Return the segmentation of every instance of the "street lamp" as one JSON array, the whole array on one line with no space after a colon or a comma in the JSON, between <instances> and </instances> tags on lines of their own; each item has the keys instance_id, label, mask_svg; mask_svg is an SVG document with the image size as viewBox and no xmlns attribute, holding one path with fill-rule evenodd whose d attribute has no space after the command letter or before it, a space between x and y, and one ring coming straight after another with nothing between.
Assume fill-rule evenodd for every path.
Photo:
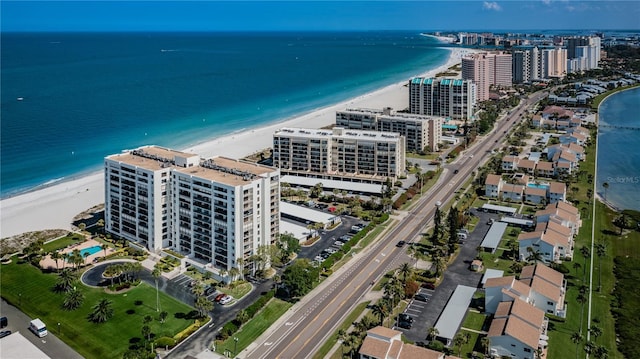
<instances>
[{"instance_id":1,"label":"street lamp","mask_svg":"<svg viewBox=\"0 0 640 359\"><path fill-rule=\"evenodd\" d=\"M239 339L236 337L233 338L234 342L234 356L237 355L237 344Z\"/></svg>"}]
</instances>

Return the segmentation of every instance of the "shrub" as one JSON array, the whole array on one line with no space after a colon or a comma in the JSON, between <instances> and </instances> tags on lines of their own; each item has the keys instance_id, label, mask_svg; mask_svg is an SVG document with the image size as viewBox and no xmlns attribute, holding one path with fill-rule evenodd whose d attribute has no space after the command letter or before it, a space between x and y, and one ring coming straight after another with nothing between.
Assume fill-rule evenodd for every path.
<instances>
[{"instance_id":1,"label":"shrub","mask_svg":"<svg viewBox=\"0 0 640 359\"><path fill-rule=\"evenodd\" d=\"M221 330L219 334L220 339L225 340L235 333L236 333L239 328L238 327L233 320L225 324Z\"/></svg>"},{"instance_id":2,"label":"shrub","mask_svg":"<svg viewBox=\"0 0 640 359\"><path fill-rule=\"evenodd\" d=\"M159 337L155 342L156 347L165 348L171 348L176 345L176 340L172 338L168 337Z\"/></svg>"},{"instance_id":3,"label":"shrub","mask_svg":"<svg viewBox=\"0 0 640 359\"><path fill-rule=\"evenodd\" d=\"M406 285L405 286L405 296L408 297L413 297L417 292L419 288L419 286L417 282L413 281L407 281Z\"/></svg>"},{"instance_id":4,"label":"shrub","mask_svg":"<svg viewBox=\"0 0 640 359\"><path fill-rule=\"evenodd\" d=\"M194 323L182 331L174 335L173 339L175 339L177 343L178 342L179 342L186 338L193 333L199 328L201 323L197 319Z\"/></svg>"}]
</instances>

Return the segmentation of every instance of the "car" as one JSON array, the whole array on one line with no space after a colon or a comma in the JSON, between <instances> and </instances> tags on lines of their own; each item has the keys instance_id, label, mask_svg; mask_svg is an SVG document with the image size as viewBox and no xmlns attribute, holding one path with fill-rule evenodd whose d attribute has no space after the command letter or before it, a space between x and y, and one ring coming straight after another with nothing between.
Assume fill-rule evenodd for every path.
<instances>
[{"instance_id":1,"label":"car","mask_svg":"<svg viewBox=\"0 0 640 359\"><path fill-rule=\"evenodd\" d=\"M424 301L422 302L427 302L429 299L426 295L422 294L416 294L414 297L415 300Z\"/></svg>"},{"instance_id":2,"label":"car","mask_svg":"<svg viewBox=\"0 0 640 359\"><path fill-rule=\"evenodd\" d=\"M405 313L400 313L398 317L399 321L404 321L408 322L413 323L414 319L414 318L409 315Z\"/></svg>"},{"instance_id":3,"label":"car","mask_svg":"<svg viewBox=\"0 0 640 359\"><path fill-rule=\"evenodd\" d=\"M405 329L411 329L413 323L405 321L401 321L398 323L398 327Z\"/></svg>"},{"instance_id":4,"label":"car","mask_svg":"<svg viewBox=\"0 0 640 359\"><path fill-rule=\"evenodd\" d=\"M231 296L227 295L220 300L220 304L225 305L231 302L234 298Z\"/></svg>"},{"instance_id":5,"label":"car","mask_svg":"<svg viewBox=\"0 0 640 359\"><path fill-rule=\"evenodd\" d=\"M318 261L319 262L323 261L323 260L322 256L318 255L316 257L315 255L314 261Z\"/></svg>"},{"instance_id":6,"label":"car","mask_svg":"<svg viewBox=\"0 0 640 359\"><path fill-rule=\"evenodd\" d=\"M405 245L406 242L402 240L400 241L396 244L397 247L401 247Z\"/></svg>"},{"instance_id":7,"label":"car","mask_svg":"<svg viewBox=\"0 0 640 359\"><path fill-rule=\"evenodd\" d=\"M6 330L4 331L0 331L0 338L3 338L11 334L12 332L10 330Z\"/></svg>"},{"instance_id":8,"label":"car","mask_svg":"<svg viewBox=\"0 0 640 359\"><path fill-rule=\"evenodd\" d=\"M204 295L207 296L212 294L215 293L215 288L214 286L211 286L207 287L204 291Z\"/></svg>"},{"instance_id":9,"label":"car","mask_svg":"<svg viewBox=\"0 0 640 359\"><path fill-rule=\"evenodd\" d=\"M435 285L432 283L426 282L422 284L422 287L428 289L433 290L435 289Z\"/></svg>"},{"instance_id":10,"label":"car","mask_svg":"<svg viewBox=\"0 0 640 359\"><path fill-rule=\"evenodd\" d=\"M222 298L223 298L227 295L225 293L221 293L217 295L216 296L214 299L215 302L220 302Z\"/></svg>"},{"instance_id":11,"label":"car","mask_svg":"<svg viewBox=\"0 0 640 359\"><path fill-rule=\"evenodd\" d=\"M459 172L458 168L457 170L456 168L453 173L456 174L460 173Z\"/></svg>"},{"instance_id":12,"label":"car","mask_svg":"<svg viewBox=\"0 0 640 359\"><path fill-rule=\"evenodd\" d=\"M344 243L340 241L337 241L333 244L340 247L341 247L345 244Z\"/></svg>"}]
</instances>

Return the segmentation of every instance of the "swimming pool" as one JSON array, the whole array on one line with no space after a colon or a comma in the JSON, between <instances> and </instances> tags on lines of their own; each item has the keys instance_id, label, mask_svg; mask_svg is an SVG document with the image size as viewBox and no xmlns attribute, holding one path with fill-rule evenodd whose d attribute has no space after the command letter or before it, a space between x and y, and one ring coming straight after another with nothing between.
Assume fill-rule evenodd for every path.
<instances>
[{"instance_id":1,"label":"swimming pool","mask_svg":"<svg viewBox=\"0 0 640 359\"><path fill-rule=\"evenodd\" d=\"M86 255L92 255L100 251L101 250L101 246L94 246L90 247L80 250L80 254L84 257Z\"/></svg>"},{"instance_id":2,"label":"swimming pool","mask_svg":"<svg viewBox=\"0 0 640 359\"><path fill-rule=\"evenodd\" d=\"M543 184L530 183L526 185L529 187L532 188L546 189L545 190L550 186Z\"/></svg>"}]
</instances>

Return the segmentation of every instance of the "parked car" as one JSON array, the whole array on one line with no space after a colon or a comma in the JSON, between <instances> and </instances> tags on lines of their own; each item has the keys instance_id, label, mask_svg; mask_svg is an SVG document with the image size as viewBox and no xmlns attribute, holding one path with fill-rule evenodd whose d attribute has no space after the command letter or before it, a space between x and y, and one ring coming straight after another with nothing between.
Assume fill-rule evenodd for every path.
<instances>
[{"instance_id":1,"label":"parked car","mask_svg":"<svg viewBox=\"0 0 640 359\"><path fill-rule=\"evenodd\" d=\"M3 338L11 334L12 332L10 330L6 330L4 331L0 331L0 338Z\"/></svg>"},{"instance_id":2,"label":"parked car","mask_svg":"<svg viewBox=\"0 0 640 359\"><path fill-rule=\"evenodd\" d=\"M225 293L221 293L217 295L216 296L214 299L215 302L220 302L222 298L223 298L227 295Z\"/></svg>"},{"instance_id":3,"label":"parked car","mask_svg":"<svg viewBox=\"0 0 640 359\"><path fill-rule=\"evenodd\" d=\"M220 304L225 305L231 302L234 298L231 296L227 295L220 300Z\"/></svg>"},{"instance_id":4,"label":"parked car","mask_svg":"<svg viewBox=\"0 0 640 359\"><path fill-rule=\"evenodd\" d=\"M433 290L435 289L435 285L432 283L426 282L422 284L422 287L428 289Z\"/></svg>"},{"instance_id":5,"label":"parked car","mask_svg":"<svg viewBox=\"0 0 640 359\"><path fill-rule=\"evenodd\" d=\"M208 286L204 291L204 295L207 296L212 294L215 293L216 290L214 286Z\"/></svg>"},{"instance_id":6,"label":"parked car","mask_svg":"<svg viewBox=\"0 0 640 359\"><path fill-rule=\"evenodd\" d=\"M398 317L399 319L399 321L404 321L412 323L414 322L414 318L409 315L405 313L400 313Z\"/></svg>"},{"instance_id":7,"label":"parked car","mask_svg":"<svg viewBox=\"0 0 640 359\"><path fill-rule=\"evenodd\" d=\"M340 247L341 247L345 244L344 243L340 241L337 241L333 244Z\"/></svg>"},{"instance_id":8,"label":"parked car","mask_svg":"<svg viewBox=\"0 0 640 359\"><path fill-rule=\"evenodd\" d=\"M412 323L407 321L400 321L398 324L399 327L405 329L411 329L412 325Z\"/></svg>"},{"instance_id":9,"label":"parked car","mask_svg":"<svg viewBox=\"0 0 640 359\"><path fill-rule=\"evenodd\" d=\"M416 294L414 298L415 300L424 301L422 302L427 302L429 299L426 295L422 294Z\"/></svg>"}]
</instances>

